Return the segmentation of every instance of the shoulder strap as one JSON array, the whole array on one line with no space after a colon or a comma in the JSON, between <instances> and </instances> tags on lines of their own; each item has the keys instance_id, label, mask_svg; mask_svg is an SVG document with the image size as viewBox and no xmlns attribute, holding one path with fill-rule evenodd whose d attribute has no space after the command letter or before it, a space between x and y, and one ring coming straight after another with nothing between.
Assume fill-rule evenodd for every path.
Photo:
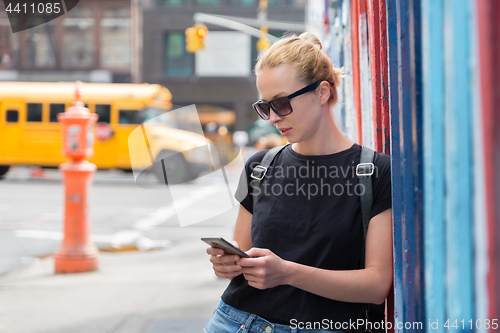
<instances>
[{"instance_id":1,"label":"shoulder strap","mask_svg":"<svg viewBox=\"0 0 500 333\"><path fill-rule=\"evenodd\" d=\"M370 218L373 200L372 177L375 167L373 162L375 151L365 146L362 145L360 161L356 168L356 174L359 179L359 184L361 184L363 191L360 197L363 228L363 245L361 261L362 268L365 267L366 236ZM380 305L364 304L364 309L367 321L373 321L373 318L371 318L374 307L378 307L380 310ZM372 332L372 329L367 331Z\"/></svg>"},{"instance_id":2,"label":"shoulder strap","mask_svg":"<svg viewBox=\"0 0 500 333\"><path fill-rule=\"evenodd\" d=\"M356 168L356 174L359 179L359 184L361 184L363 189L362 195L360 196L361 204L361 208L363 227L363 233L364 237L362 257L362 264L364 268L365 252L365 247L367 231L370 219L371 210L373 201L372 176L374 172L375 168L373 162L375 151L365 146L362 146L360 162Z\"/></svg>"},{"instance_id":3,"label":"shoulder strap","mask_svg":"<svg viewBox=\"0 0 500 333\"><path fill-rule=\"evenodd\" d=\"M256 203L258 194L256 189L260 188L261 183L265 176L269 167L274 161L277 155L278 155L290 144L286 144L286 145L273 148L268 151L264 156L260 164L253 168L251 175L252 180L251 181L253 204L254 210Z\"/></svg>"}]
</instances>

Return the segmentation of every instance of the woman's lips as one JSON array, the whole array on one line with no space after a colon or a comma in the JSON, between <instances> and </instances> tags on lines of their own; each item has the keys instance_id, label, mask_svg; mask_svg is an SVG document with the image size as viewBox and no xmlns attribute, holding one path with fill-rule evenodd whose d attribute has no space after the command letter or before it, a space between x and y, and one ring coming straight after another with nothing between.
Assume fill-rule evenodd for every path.
<instances>
[{"instance_id":1,"label":"woman's lips","mask_svg":"<svg viewBox=\"0 0 500 333\"><path fill-rule=\"evenodd\" d=\"M280 131L283 136L285 136L289 134L292 128L279 128L278 130Z\"/></svg>"}]
</instances>

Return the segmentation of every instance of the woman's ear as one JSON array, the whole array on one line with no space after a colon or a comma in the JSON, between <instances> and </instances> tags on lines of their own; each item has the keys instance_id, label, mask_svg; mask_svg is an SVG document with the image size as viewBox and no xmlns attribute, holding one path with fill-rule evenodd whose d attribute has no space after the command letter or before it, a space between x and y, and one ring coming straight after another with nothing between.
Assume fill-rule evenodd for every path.
<instances>
[{"instance_id":1,"label":"woman's ear","mask_svg":"<svg viewBox=\"0 0 500 333\"><path fill-rule=\"evenodd\" d=\"M321 104L327 104L330 98L331 91L330 88L330 84L326 81L322 81L319 86L318 88Z\"/></svg>"}]
</instances>

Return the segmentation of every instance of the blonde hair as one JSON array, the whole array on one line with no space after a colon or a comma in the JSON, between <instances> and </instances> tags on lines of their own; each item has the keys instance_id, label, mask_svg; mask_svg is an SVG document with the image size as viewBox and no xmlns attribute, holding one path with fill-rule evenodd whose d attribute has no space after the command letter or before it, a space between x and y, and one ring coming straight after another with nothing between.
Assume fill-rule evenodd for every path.
<instances>
[{"instance_id":1,"label":"blonde hair","mask_svg":"<svg viewBox=\"0 0 500 333\"><path fill-rule=\"evenodd\" d=\"M330 91L329 106L333 107L338 101L337 88L340 84L340 78L343 70L334 68L333 63L322 50L322 46L317 37L310 33L306 32L298 36L294 35L282 37L281 39L259 55L258 60L255 66L255 73L266 68L273 68L283 64L290 65L295 69L299 79L306 84L310 84L319 81L328 81L330 84Z\"/></svg>"}]
</instances>

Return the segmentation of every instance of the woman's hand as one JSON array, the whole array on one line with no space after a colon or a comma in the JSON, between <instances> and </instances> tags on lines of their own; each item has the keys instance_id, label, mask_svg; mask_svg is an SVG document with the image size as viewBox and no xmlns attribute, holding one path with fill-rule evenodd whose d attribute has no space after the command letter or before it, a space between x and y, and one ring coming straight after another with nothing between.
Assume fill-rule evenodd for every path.
<instances>
[{"instance_id":1,"label":"woman's hand","mask_svg":"<svg viewBox=\"0 0 500 333\"><path fill-rule=\"evenodd\" d=\"M207 252L210 256L210 261L212 262L214 271L216 276L223 278L232 279L242 273L242 267L237 263L240 259L240 257L236 255L228 255L224 254L224 250L212 247L208 247ZM230 242L239 249L238 243L235 241Z\"/></svg>"},{"instance_id":2,"label":"woman's hand","mask_svg":"<svg viewBox=\"0 0 500 333\"><path fill-rule=\"evenodd\" d=\"M286 278L289 273L288 262L282 259L269 250L267 249L253 248L245 252L253 258L241 258L238 263L241 267L245 278L250 286L261 290L271 288L280 285L286 284Z\"/></svg>"}]
</instances>

